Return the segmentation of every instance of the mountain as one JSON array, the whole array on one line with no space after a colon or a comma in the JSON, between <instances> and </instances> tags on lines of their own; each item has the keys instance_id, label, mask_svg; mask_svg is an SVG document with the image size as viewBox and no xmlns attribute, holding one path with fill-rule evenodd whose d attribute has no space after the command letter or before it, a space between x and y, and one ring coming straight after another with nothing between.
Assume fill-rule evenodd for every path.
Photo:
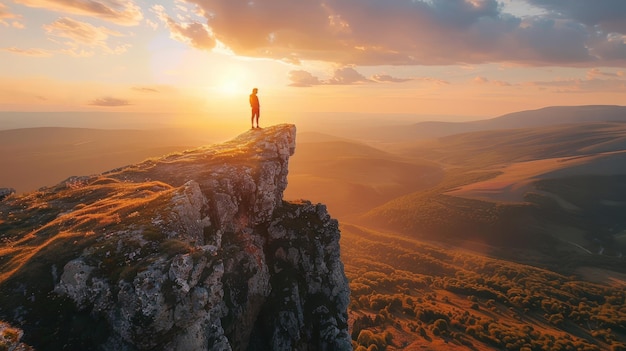
<instances>
[{"instance_id":1,"label":"mountain","mask_svg":"<svg viewBox=\"0 0 626 351\"><path fill-rule=\"evenodd\" d=\"M179 350L347 350L352 348L348 329L347 310L349 299L349 288L340 257L338 222L330 217L324 205L305 201L283 202L282 197L287 184L288 162L295 149L295 125L280 125L249 131L226 143L174 153L92 176L72 177L57 185L26 194L8 196L0 202L0 318L23 330L25 343L42 350L146 350L150 349Z\"/></svg>"},{"instance_id":2,"label":"mountain","mask_svg":"<svg viewBox=\"0 0 626 351\"><path fill-rule=\"evenodd\" d=\"M600 105L585 105L581 106L553 106L540 109L516 112L489 119L464 122L442 122L432 121L406 125L379 126L368 132L362 132L359 137L366 140L381 142L396 142L435 138L457 134L480 131L486 131L504 129L543 127L562 124L568 124L588 122L626 122L626 106Z\"/></svg>"},{"instance_id":3,"label":"mountain","mask_svg":"<svg viewBox=\"0 0 626 351\"><path fill-rule=\"evenodd\" d=\"M626 133L626 122L590 122L545 127L487 131L460 134L441 138L427 146L413 146L404 151L404 155L415 155L438 164L446 170L441 182L429 189L400 196L368 212L362 219L371 224L404 232L419 237L476 240L499 246L542 251L550 261L559 252L575 252L586 255L592 253L621 257L626 250L623 234L626 229L626 221L622 215L626 208Z\"/></svg>"}]
</instances>

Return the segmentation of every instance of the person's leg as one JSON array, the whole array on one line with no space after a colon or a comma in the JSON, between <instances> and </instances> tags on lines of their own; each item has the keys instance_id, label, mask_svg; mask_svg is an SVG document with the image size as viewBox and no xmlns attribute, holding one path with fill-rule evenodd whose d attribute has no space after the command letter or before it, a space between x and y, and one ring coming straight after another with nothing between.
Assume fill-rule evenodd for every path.
<instances>
[{"instance_id":1,"label":"person's leg","mask_svg":"<svg viewBox=\"0 0 626 351\"><path fill-rule=\"evenodd\" d=\"M251 118L251 128L254 128L254 121L255 115L255 111L256 110L252 109Z\"/></svg>"},{"instance_id":2,"label":"person's leg","mask_svg":"<svg viewBox=\"0 0 626 351\"><path fill-rule=\"evenodd\" d=\"M254 122L256 118L256 126L258 129L259 125L258 121L259 119L260 111L257 109L253 109L252 114L252 128L254 128Z\"/></svg>"}]
</instances>

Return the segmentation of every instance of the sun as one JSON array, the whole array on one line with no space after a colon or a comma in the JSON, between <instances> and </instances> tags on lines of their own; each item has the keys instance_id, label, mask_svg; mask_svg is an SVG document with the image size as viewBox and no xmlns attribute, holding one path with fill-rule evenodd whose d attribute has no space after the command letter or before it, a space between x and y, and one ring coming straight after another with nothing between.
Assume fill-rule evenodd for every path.
<instances>
[{"instance_id":1,"label":"sun","mask_svg":"<svg viewBox=\"0 0 626 351\"><path fill-rule=\"evenodd\" d=\"M278 87L282 87L287 85L286 77L288 72L292 67L284 63L273 60L266 60L246 58L236 56L213 53L207 56L194 67L197 67L196 74L192 78L196 87L201 89L200 93L219 100L223 104L233 101L241 101L241 96L247 98L254 87L258 87L265 92L276 92Z\"/></svg>"},{"instance_id":2,"label":"sun","mask_svg":"<svg viewBox=\"0 0 626 351\"><path fill-rule=\"evenodd\" d=\"M254 75L251 70L247 65L237 62L239 63L231 63L222 65L221 69L216 74L213 87L216 92L221 95L230 97L243 94L248 90L247 86L250 81L254 80Z\"/></svg>"},{"instance_id":3,"label":"sun","mask_svg":"<svg viewBox=\"0 0 626 351\"><path fill-rule=\"evenodd\" d=\"M240 95L245 90L241 81L233 79L225 79L216 86L216 89L221 95L230 96Z\"/></svg>"}]
</instances>

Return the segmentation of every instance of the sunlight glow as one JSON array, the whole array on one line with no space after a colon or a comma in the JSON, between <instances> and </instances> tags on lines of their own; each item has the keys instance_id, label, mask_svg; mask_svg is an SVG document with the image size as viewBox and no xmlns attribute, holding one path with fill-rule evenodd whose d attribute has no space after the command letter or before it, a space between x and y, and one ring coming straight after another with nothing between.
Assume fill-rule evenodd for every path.
<instances>
[{"instance_id":1,"label":"sunlight glow","mask_svg":"<svg viewBox=\"0 0 626 351\"><path fill-rule=\"evenodd\" d=\"M233 96L234 95L240 94L243 90L242 84L238 81L225 79L221 84L217 86L217 91L225 95Z\"/></svg>"},{"instance_id":2,"label":"sunlight glow","mask_svg":"<svg viewBox=\"0 0 626 351\"><path fill-rule=\"evenodd\" d=\"M211 83L210 90L220 95L231 96L245 94L248 89L248 85L253 84L249 82L254 82L256 78L254 72L245 64L241 62L233 62L226 64L222 64L220 71L212 70L214 75L216 74Z\"/></svg>"}]
</instances>

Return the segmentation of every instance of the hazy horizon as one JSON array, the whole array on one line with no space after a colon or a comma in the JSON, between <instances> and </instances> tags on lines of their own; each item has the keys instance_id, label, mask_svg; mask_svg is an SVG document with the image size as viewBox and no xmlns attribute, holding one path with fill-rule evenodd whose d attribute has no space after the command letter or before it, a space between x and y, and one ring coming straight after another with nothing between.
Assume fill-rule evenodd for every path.
<instances>
[{"instance_id":1,"label":"hazy horizon","mask_svg":"<svg viewBox=\"0 0 626 351\"><path fill-rule=\"evenodd\" d=\"M146 129L151 129L167 127L178 127L216 124L221 121L211 120L216 116L200 113L137 112L113 111L71 111L0 111L0 130L36 127L75 127L113 129L131 128ZM335 111L317 112L298 112L296 116L285 116L283 123L280 117L286 113L269 116L262 115L261 120L272 124L301 122L305 125L308 118L317 117L325 120L346 121L358 120L367 122L378 121L389 124L402 123L415 123L429 121L462 122L494 118L500 116L482 115L440 115L409 113L333 112ZM224 121L236 126L241 125L248 126L250 117L224 114ZM111 120L105 118L116 118Z\"/></svg>"}]
</instances>

